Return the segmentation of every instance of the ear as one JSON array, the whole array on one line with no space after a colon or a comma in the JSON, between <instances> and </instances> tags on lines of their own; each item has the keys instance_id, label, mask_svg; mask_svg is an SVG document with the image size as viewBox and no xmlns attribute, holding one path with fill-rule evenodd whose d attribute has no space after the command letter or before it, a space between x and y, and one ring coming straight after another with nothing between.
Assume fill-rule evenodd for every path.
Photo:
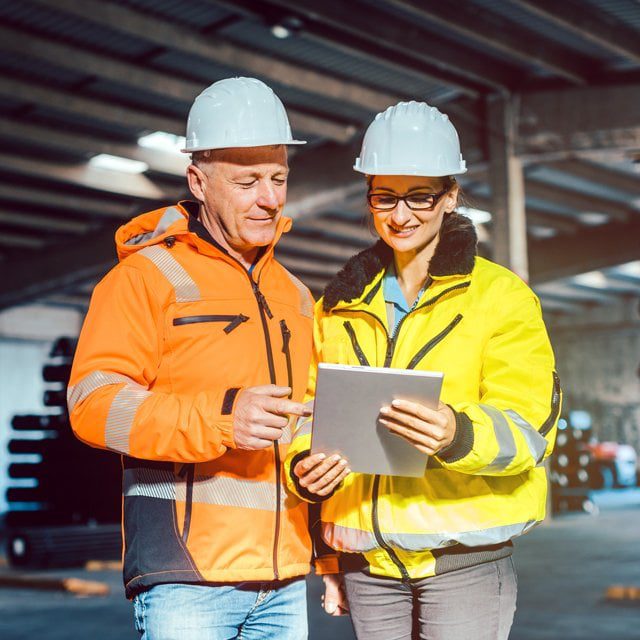
<instances>
[{"instance_id":1,"label":"ear","mask_svg":"<svg viewBox=\"0 0 640 640\"><path fill-rule=\"evenodd\" d=\"M207 177L201 169L192 163L187 168L186 175L189 188L196 200L203 202L204 200L207 182Z\"/></svg>"},{"instance_id":2,"label":"ear","mask_svg":"<svg viewBox=\"0 0 640 640\"><path fill-rule=\"evenodd\" d=\"M458 201L459 188L456 184L445 196L445 212L450 213L454 211L457 207Z\"/></svg>"}]
</instances>

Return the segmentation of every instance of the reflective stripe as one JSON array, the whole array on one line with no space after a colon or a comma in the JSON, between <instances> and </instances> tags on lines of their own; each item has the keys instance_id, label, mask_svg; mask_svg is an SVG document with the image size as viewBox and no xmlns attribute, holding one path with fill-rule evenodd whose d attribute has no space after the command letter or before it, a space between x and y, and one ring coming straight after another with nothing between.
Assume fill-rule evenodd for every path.
<instances>
[{"instance_id":1,"label":"reflective stripe","mask_svg":"<svg viewBox=\"0 0 640 640\"><path fill-rule=\"evenodd\" d=\"M322 539L331 547L339 551L354 552L363 552L372 550L379 547L372 532L340 526L333 523L322 521Z\"/></svg>"},{"instance_id":2,"label":"reflective stripe","mask_svg":"<svg viewBox=\"0 0 640 640\"><path fill-rule=\"evenodd\" d=\"M481 530L450 533L445 532L428 534L419 533L413 534L383 533L385 542L393 547L413 552L417 552L431 549L444 548L457 544L463 544L467 546L478 546L496 544L507 541L526 532L536 525L538 521L532 520L526 522L500 526ZM333 548L340 551L358 553L362 553L380 548L373 533L322 521L322 539Z\"/></svg>"},{"instance_id":3,"label":"reflective stripe","mask_svg":"<svg viewBox=\"0 0 640 640\"><path fill-rule=\"evenodd\" d=\"M131 383L135 384L133 380L125 376L120 374L101 371L94 371L83 378L75 385L68 387L67 394L67 401L69 413L73 412L74 408L77 404L85 399L94 391L104 386L123 383Z\"/></svg>"},{"instance_id":4,"label":"reflective stripe","mask_svg":"<svg viewBox=\"0 0 640 640\"><path fill-rule=\"evenodd\" d=\"M123 479L123 493L125 497L138 496L170 500L176 500L176 488L174 480L175 476L172 470L168 470L140 468L133 468L124 470Z\"/></svg>"},{"instance_id":5,"label":"reflective stripe","mask_svg":"<svg viewBox=\"0 0 640 640\"><path fill-rule=\"evenodd\" d=\"M294 439L300 437L312 434L312 421L310 417L305 423L300 426L300 422L295 433Z\"/></svg>"},{"instance_id":6,"label":"reflective stripe","mask_svg":"<svg viewBox=\"0 0 640 640\"><path fill-rule=\"evenodd\" d=\"M512 410L506 410L505 412L513 421L519 429L526 441L531 455L536 461L539 464L542 460L546 451L547 443L546 439L529 423L525 420L516 412Z\"/></svg>"},{"instance_id":7,"label":"reflective stripe","mask_svg":"<svg viewBox=\"0 0 640 640\"><path fill-rule=\"evenodd\" d=\"M313 310L314 302L308 288L295 276L285 268L283 267L284 270L298 290L300 298L300 311L301 315L311 318L313 317Z\"/></svg>"},{"instance_id":8,"label":"reflective stripe","mask_svg":"<svg viewBox=\"0 0 640 640\"><path fill-rule=\"evenodd\" d=\"M538 521L533 520L522 523L518 523L479 530L465 532L425 534L407 534L383 533L384 538L391 546L408 551L420 551L426 549L446 548L455 544L461 544L472 547L502 543L522 534L531 529Z\"/></svg>"},{"instance_id":9,"label":"reflective stripe","mask_svg":"<svg viewBox=\"0 0 640 640\"><path fill-rule=\"evenodd\" d=\"M107 448L125 454L129 454L130 447L129 438L136 412L144 400L150 396L151 392L138 385L129 384L118 392L111 403L105 426L105 443Z\"/></svg>"},{"instance_id":10,"label":"reflective stripe","mask_svg":"<svg viewBox=\"0 0 640 640\"><path fill-rule=\"evenodd\" d=\"M499 448L496 458L484 469L488 471L503 471L515 458L517 451L515 440L508 423L506 419L499 410L488 405L480 404L480 408L491 418L493 425L495 435Z\"/></svg>"},{"instance_id":11,"label":"reflective stripe","mask_svg":"<svg viewBox=\"0 0 640 640\"><path fill-rule=\"evenodd\" d=\"M182 266L167 249L157 245L153 245L140 250L138 254L146 257L153 262L174 288L177 302L190 302L199 301L201 297L199 289L197 285Z\"/></svg>"}]
</instances>

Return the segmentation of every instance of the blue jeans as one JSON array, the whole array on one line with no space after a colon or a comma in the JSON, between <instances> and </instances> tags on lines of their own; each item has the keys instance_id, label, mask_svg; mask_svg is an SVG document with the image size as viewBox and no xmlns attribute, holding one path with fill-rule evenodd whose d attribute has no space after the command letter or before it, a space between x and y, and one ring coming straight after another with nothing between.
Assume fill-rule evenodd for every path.
<instances>
[{"instance_id":1,"label":"blue jeans","mask_svg":"<svg viewBox=\"0 0 640 640\"><path fill-rule=\"evenodd\" d=\"M184 584L161 584L137 595L134 600L135 625L143 640L306 640L308 633L305 580L301 578L282 584L248 582L231 585L212 586Z\"/></svg>"}]
</instances>

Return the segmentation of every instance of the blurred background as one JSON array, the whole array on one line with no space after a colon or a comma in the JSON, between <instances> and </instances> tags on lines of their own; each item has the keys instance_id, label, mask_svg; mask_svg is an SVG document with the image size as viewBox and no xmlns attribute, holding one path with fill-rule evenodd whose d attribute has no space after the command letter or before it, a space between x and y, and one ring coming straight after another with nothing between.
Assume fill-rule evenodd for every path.
<instances>
[{"instance_id":1,"label":"blurred background","mask_svg":"<svg viewBox=\"0 0 640 640\"><path fill-rule=\"evenodd\" d=\"M481 254L509 267L530 283L539 296L555 350L565 397L556 450L550 465L551 495L548 521L515 545L521 588L512 639L640 638L640 491L637 487L640 424L640 4L635 0L307 0L0 0L0 459L0 637L7 640L27 638L134 638L132 615L120 585L120 461L116 455L90 449L72 438L63 401L76 339L95 284L115 262L113 232L131 216L188 197L183 173L187 160L179 152L189 106L196 95L215 80L234 75L256 76L269 84L286 104L294 132L311 143L290 152L292 170L286 211L296 222L278 248L279 259L317 294L347 259L376 240L367 221L364 180L351 169L365 129L375 113L400 100L425 100L449 115L459 132L469 172L461 177L465 212L477 224ZM311 638L352 639L348 619L329 619L319 609L320 583L309 578Z\"/></svg>"}]
</instances>

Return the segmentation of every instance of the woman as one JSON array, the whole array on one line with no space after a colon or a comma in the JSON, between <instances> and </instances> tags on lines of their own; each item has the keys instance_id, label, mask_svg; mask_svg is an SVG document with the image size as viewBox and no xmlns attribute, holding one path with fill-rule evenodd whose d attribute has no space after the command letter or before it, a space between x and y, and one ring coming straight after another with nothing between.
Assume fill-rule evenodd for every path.
<instances>
[{"instance_id":1,"label":"woman","mask_svg":"<svg viewBox=\"0 0 640 640\"><path fill-rule=\"evenodd\" d=\"M311 422L300 422L287 459L287 477L291 490L308 501L321 503L321 539L339 554L321 559L322 572L342 570L348 603L357 637L369 640L410 639L413 633L430 640L507 639L516 603L516 577L511 558L513 538L524 533L544 518L547 483L542 461L552 450L560 404L560 391L552 353L536 296L519 278L506 269L476 255L476 235L471 221L455 212L459 190L454 176L465 172L456 131L445 114L423 103L409 102L390 107L370 124L355 169L367 176L369 208L380 242L351 259L326 289L315 310L315 361L440 371L445 372L440 405L435 409L399 400L382 409L381 423L430 458L424 476L418 479L350 473L346 461L309 454ZM341 577L328 575L326 600L347 608L338 589ZM307 400L313 400L316 376L313 367Z\"/></svg>"}]
</instances>

